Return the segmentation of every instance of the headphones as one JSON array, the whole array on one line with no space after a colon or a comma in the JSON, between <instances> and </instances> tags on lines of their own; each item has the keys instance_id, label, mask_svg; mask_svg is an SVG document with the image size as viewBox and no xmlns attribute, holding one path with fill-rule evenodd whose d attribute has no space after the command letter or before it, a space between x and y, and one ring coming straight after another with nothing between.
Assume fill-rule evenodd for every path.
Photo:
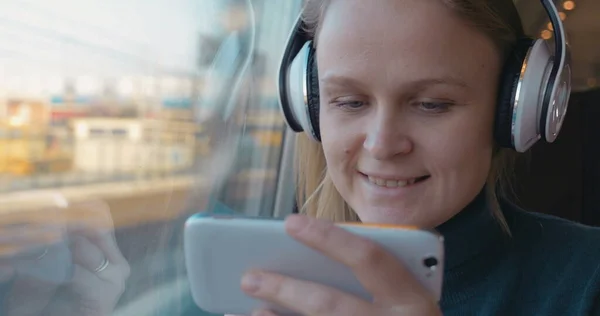
<instances>
[{"instance_id":1,"label":"headphones","mask_svg":"<svg viewBox=\"0 0 600 316\"><path fill-rule=\"evenodd\" d=\"M570 52L567 44L565 30L557 9L552 0L540 0L552 24L555 41L555 48L553 53L547 40L522 37L517 42L504 66L500 84L495 120L494 133L495 140L501 147L514 149L518 152L525 152L539 140L551 143L555 141L562 126L567 109L571 90ZM319 127L319 88L316 53L311 36L304 31L305 25L300 14L289 38L280 65L278 83L280 106L289 127L296 132L307 132L313 140L320 141L321 137Z\"/></svg>"}]
</instances>

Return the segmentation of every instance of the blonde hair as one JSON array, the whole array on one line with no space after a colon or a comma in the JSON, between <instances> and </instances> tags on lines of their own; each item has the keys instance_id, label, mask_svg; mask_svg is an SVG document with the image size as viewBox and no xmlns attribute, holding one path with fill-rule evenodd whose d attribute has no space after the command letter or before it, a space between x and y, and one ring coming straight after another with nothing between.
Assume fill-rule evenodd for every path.
<instances>
[{"instance_id":1,"label":"blonde hair","mask_svg":"<svg viewBox=\"0 0 600 316\"><path fill-rule=\"evenodd\" d=\"M296 140L296 177L298 210L310 216L337 221L359 221L358 216L340 195L327 172L327 166L322 145L309 139L305 134L298 134ZM489 36L494 42L504 59L508 58L511 51L519 37L523 36L521 21L511 0L440 0L469 23ZM513 150L496 147L486 183L486 198L491 210L504 229L510 233L499 204L499 197L507 197L512 194L511 185L514 165L517 155ZM303 18L306 25L306 31L312 33L316 45L320 25L330 0L307 0L303 13Z\"/></svg>"}]
</instances>

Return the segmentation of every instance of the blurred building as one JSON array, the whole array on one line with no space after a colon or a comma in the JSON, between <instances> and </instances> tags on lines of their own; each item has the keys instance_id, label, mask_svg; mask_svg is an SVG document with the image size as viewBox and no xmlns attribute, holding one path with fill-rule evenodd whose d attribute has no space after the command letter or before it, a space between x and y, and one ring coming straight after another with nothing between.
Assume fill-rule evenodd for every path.
<instances>
[{"instance_id":1,"label":"blurred building","mask_svg":"<svg viewBox=\"0 0 600 316\"><path fill-rule=\"evenodd\" d=\"M129 172L173 172L192 167L196 145L195 132L197 128L195 124L190 123L151 119L88 118L74 120L75 143L74 156L74 168L78 171L97 173L98 172L112 172L116 173Z\"/></svg>"},{"instance_id":2,"label":"blurred building","mask_svg":"<svg viewBox=\"0 0 600 316\"><path fill-rule=\"evenodd\" d=\"M29 175L39 173L46 173L61 172L70 170L72 160L69 152L59 145L56 138L50 134L47 127L43 125L38 125L16 126L0 122L0 174L23 175Z\"/></svg>"}]
</instances>

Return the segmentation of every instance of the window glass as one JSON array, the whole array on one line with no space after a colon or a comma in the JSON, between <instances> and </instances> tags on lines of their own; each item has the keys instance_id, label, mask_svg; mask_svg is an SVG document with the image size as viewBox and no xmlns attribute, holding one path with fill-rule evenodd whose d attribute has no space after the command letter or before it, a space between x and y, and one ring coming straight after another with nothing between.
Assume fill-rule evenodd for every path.
<instances>
[{"instance_id":1,"label":"window glass","mask_svg":"<svg viewBox=\"0 0 600 316\"><path fill-rule=\"evenodd\" d=\"M219 211L269 216L273 214L285 126L277 103L276 76L285 41L301 7L302 0L271 1L263 0L87 0L0 0L0 315L83 315L97 313L104 315L206 315L192 303L186 276L182 246L183 223L191 214L215 208Z\"/></svg>"}]
</instances>

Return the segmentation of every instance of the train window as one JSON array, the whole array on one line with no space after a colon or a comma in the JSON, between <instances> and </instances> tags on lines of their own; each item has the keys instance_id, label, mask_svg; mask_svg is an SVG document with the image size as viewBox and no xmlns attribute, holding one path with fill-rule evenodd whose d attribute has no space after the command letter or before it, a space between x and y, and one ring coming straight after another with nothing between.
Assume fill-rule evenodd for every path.
<instances>
[{"instance_id":1,"label":"train window","mask_svg":"<svg viewBox=\"0 0 600 316\"><path fill-rule=\"evenodd\" d=\"M273 1L259 0L129 0L55 0L0 0L0 136L0 228L3 232L22 231L32 238L25 244L2 239L0 247L0 315L81 315L85 310L104 315L208 315L196 307L189 294L182 250L182 227L188 216L217 206L222 211L250 214L273 215L284 156L285 123L279 113L275 83L279 59L290 29L301 8L302 0Z\"/></svg>"}]
</instances>

